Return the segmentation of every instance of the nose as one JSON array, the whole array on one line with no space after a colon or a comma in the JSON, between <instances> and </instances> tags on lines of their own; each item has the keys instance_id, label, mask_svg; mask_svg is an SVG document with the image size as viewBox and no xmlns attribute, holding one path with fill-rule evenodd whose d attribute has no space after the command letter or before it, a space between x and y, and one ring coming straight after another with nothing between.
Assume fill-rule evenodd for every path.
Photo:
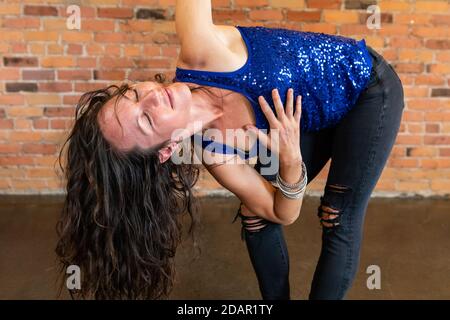
<instances>
[{"instance_id":1,"label":"nose","mask_svg":"<svg viewBox=\"0 0 450 320\"><path fill-rule=\"evenodd\" d=\"M148 91L141 99L142 103L145 105L153 105L153 108L158 107L161 105L172 107L171 104L170 99L167 92L164 87L160 87L162 88L155 88Z\"/></svg>"}]
</instances>

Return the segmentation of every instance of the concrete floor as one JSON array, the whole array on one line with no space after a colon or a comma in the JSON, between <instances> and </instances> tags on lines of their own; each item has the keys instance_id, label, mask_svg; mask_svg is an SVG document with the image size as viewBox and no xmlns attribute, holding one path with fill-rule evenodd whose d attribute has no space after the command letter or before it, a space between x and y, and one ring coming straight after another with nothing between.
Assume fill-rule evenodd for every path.
<instances>
[{"instance_id":1,"label":"concrete floor","mask_svg":"<svg viewBox=\"0 0 450 320\"><path fill-rule=\"evenodd\" d=\"M346 299L450 299L450 200L438 199L382 199L374 198L369 204L365 227L365 232L359 273ZM177 253L177 274L176 285L171 298L176 299L260 299L257 284L244 243L240 239L240 225L231 223L239 203L237 198L201 198L201 224L197 232L202 253L197 259L193 260L194 251L191 240L184 241ZM61 197L3 196L0 200L0 299L56 299L54 264L55 224L61 203ZM306 299L319 252L321 232L316 216L316 210L320 200L315 197L305 197L301 217L295 224L286 228L286 235L291 261L291 290L293 299ZM381 290L370 290L365 286L368 275L365 270L371 265L378 265L381 269ZM65 292L61 298L68 298Z\"/></svg>"}]
</instances>

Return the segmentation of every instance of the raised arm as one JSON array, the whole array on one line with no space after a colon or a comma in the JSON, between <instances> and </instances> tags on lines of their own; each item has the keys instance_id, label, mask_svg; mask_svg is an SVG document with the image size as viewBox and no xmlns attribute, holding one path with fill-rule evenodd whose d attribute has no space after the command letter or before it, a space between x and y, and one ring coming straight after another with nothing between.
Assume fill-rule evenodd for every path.
<instances>
[{"instance_id":1,"label":"raised arm","mask_svg":"<svg viewBox=\"0 0 450 320\"><path fill-rule=\"evenodd\" d=\"M194 64L201 64L202 54L203 52L207 52L207 48L218 44L212 17L212 11L211 0L176 0L176 7L175 18L177 37L178 35L181 45L181 49L180 58L184 61Z\"/></svg>"}]
</instances>

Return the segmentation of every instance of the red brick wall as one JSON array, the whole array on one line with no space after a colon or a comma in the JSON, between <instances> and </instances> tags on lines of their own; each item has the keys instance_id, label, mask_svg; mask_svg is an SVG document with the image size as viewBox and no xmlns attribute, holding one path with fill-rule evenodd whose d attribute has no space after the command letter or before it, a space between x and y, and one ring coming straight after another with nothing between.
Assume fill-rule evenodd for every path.
<instances>
[{"instance_id":1,"label":"red brick wall","mask_svg":"<svg viewBox=\"0 0 450 320\"><path fill-rule=\"evenodd\" d=\"M174 0L103 0L73 1L73 5L81 3L81 31L66 29L66 8L72 1L8 0L0 3L0 193L61 192L61 182L55 174L55 161L57 152L70 126L75 104L81 93L125 79L144 80L152 79L156 73L163 72L172 79L179 47L174 26ZM450 193L450 79L449 0L417 1L410 0L378 1L381 11L382 25L380 30L369 30L366 26L366 6L378 2L373 0L213 0L215 24L228 24L280 26L299 30L322 32L366 39L369 44L383 54L397 69L405 86L406 106L399 136L387 166L377 187L376 192L393 194L406 192L433 195ZM320 192L325 182L328 164L308 190ZM209 192L219 186L205 174L199 185L201 191Z\"/></svg>"}]
</instances>

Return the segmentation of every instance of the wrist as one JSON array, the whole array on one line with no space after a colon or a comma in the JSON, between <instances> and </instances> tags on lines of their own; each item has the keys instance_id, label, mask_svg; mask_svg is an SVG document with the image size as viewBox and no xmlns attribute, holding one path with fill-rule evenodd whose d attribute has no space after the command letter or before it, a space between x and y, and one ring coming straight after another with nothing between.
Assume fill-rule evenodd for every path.
<instances>
[{"instance_id":1,"label":"wrist","mask_svg":"<svg viewBox=\"0 0 450 320\"><path fill-rule=\"evenodd\" d=\"M293 184L299 181L303 173L302 166L302 162L303 164L302 158L296 160L292 159L290 160L292 161L285 161L282 163L280 163L279 173L281 178L289 184Z\"/></svg>"},{"instance_id":2,"label":"wrist","mask_svg":"<svg viewBox=\"0 0 450 320\"><path fill-rule=\"evenodd\" d=\"M281 159L280 157L280 166L283 167L296 167L300 165L301 166L303 160L301 155L297 155L299 156L293 156L286 159Z\"/></svg>"}]
</instances>

